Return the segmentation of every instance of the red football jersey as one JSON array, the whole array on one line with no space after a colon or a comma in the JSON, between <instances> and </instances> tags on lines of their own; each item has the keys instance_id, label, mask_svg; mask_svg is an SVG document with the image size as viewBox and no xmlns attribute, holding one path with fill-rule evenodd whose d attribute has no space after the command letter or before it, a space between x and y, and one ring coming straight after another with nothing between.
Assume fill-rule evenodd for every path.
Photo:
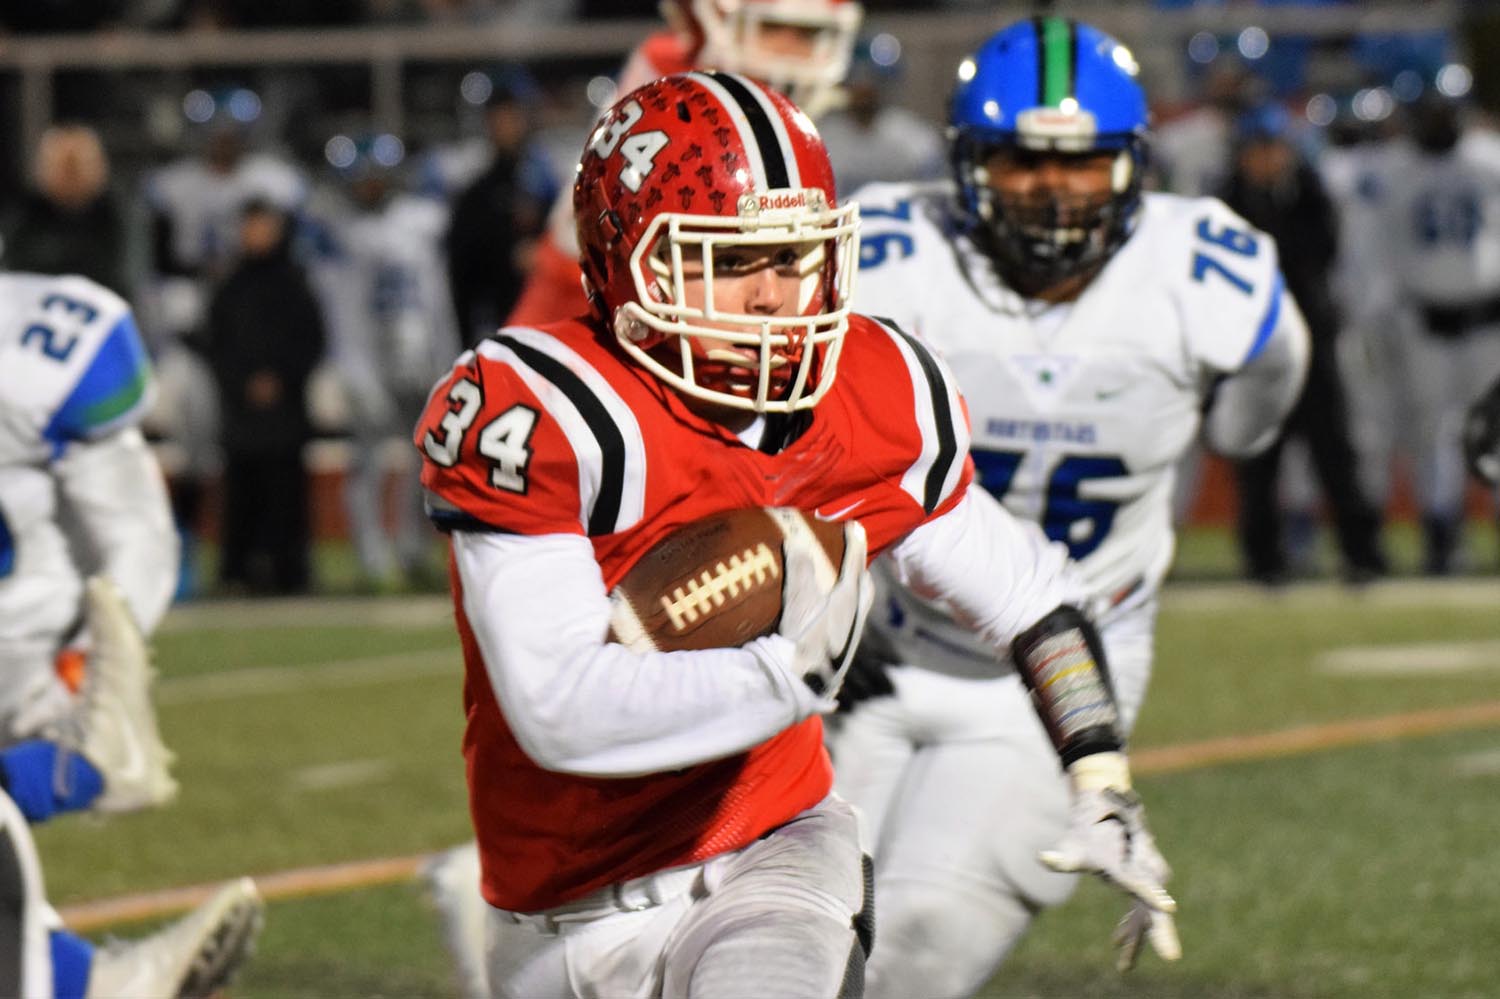
<instances>
[{"instance_id":1,"label":"red football jersey","mask_svg":"<svg viewBox=\"0 0 1500 999\"><path fill-rule=\"evenodd\" d=\"M590 538L606 587L613 587L646 551L677 528L712 514L749 507L788 506L863 523L872 556L957 503L972 477L966 419L953 377L925 346L875 320L853 316L832 391L814 409L788 418L806 421L800 435L774 455L747 447L731 432L692 413L679 395L633 363L586 323L568 320L539 329L509 328L464 356L434 392L415 434L425 458L422 476L440 526L528 535L581 534ZM818 718L807 719L743 754L670 772L620 779L589 778L544 770L524 754L508 727L468 621L456 570L453 595L466 664L464 749L487 901L500 908L526 912L551 908L604 886L740 848L821 800L830 790L832 773Z\"/></svg>"},{"instance_id":2,"label":"red football jersey","mask_svg":"<svg viewBox=\"0 0 1500 999\"><path fill-rule=\"evenodd\" d=\"M582 287L570 191L565 189L551 213L547 232L539 242L532 269L507 321L507 325L533 326L590 313L590 307ZM694 70L695 53L675 31L663 30L650 35L632 53L622 71L616 92L625 94L660 77Z\"/></svg>"}]
</instances>

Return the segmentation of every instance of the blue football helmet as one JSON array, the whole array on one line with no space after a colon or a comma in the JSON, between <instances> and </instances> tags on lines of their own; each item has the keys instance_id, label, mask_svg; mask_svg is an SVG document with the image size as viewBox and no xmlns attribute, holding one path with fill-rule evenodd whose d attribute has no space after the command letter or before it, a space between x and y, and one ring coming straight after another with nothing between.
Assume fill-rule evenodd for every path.
<instances>
[{"instance_id":1,"label":"blue football helmet","mask_svg":"<svg viewBox=\"0 0 1500 999\"><path fill-rule=\"evenodd\" d=\"M1030 294L1102 264L1129 238L1139 214L1149 112L1144 92L1135 79L1139 69L1130 51L1111 37L1088 25L1057 17L1035 17L1000 30L960 66L949 112L950 154L957 182L960 212L970 229L1013 288ZM1061 154L1117 152L1111 168L1111 190L1105 197L1004 197L989 185L987 162L998 148Z\"/></svg>"}]
</instances>

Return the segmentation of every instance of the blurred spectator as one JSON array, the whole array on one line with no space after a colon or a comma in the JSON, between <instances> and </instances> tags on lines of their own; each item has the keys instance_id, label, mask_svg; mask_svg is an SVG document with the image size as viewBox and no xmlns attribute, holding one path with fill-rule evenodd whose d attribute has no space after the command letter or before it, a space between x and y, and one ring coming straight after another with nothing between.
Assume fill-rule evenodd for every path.
<instances>
[{"instance_id":1,"label":"blurred spectator","mask_svg":"<svg viewBox=\"0 0 1500 999\"><path fill-rule=\"evenodd\" d=\"M1500 137L1468 124L1464 109L1456 101L1430 91L1411 109L1411 145L1404 161L1391 170L1381 242L1388 249L1396 287L1405 306L1398 311L1403 388L1410 406L1415 490L1423 524L1425 571L1438 576L1454 570L1463 527L1465 481L1460 446L1465 405L1479 396L1500 366Z\"/></svg>"},{"instance_id":2,"label":"blurred spectator","mask_svg":"<svg viewBox=\"0 0 1500 999\"><path fill-rule=\"evenodd\" d=\"M559 189L548 163L531 144L531 110L542 97L533 79L515 69L489 76L492 88L486 101L485 120L491 155L487 169L456 200L447 239L448 269L455 310L462 335L469 344L493 333L507 316L518 297L535 252L536 241L545 230L547 212Z\"/></svg>"},{"instance_id":3,"label":"blurred spectator","mask_svg":"<svg viewBox=\"0 0 1500 999\"><path fill-rule=\"evenodd\" d=\"M222 441L225 459L221 581L226 587L256 592L295 593L307 591L310 582L307 477L302 454L311 435L305 402L307 379L325 350L323 319L302 268L290 257L287 215L268 200L255 200L245 205L240 226L241 260L211 299L205 341L222 406Z\"/></svg>"},{"instance_id":4,"label":"blurred spectator","mask_svg":"<svg viewBox=\"0 0 1500 999\"><path fill-rule=\"evenodd\" d=\"M423 507L414 454L404 443L435 379L461 348L442 247L449 218L443 204L402 190L403 145L394 135L362 135L330 138L324 154L338 176L337 187L321 191L308 214L316 260L312 275L328 321L334 360L348 395L354 439L345 497L359 563L367 585L377 589L396 589L409 579L425 583L434 536ZM396 472L392 534L384 511L388 472Z\"/></svg>"},{"instance_id":5,"label":"blurred spectator","mask_svg":"<svg viewBox=\"0 0 1500 999\"><path fill-rule=\"evenodd\" d=\"M844 87L845 106L822 117L818 126L835 170L837 191L848 194L871 182L923 180L944 176L947 168L947 150L940 130L922 115L889 104L890 92L900 84L899 44L891 35L882 35L856 49Z\"/></svg>"},{"instance_id":6,"label":"blurred spectator","mask_svg":"<svg viewBox=\"0 0 1500 999\"><path fill-rule=\"evenodd\" d=\"M1388 572L1379 541L1380 516L1363 494L1356 476L1343 387L1336 354L1338 319L1330 296L1329 275L1337 247L1337 219L1315 170L1302 158L1288 136L1289 117L1283 107L1267 103L1244 112L1236 121L1236 143L1231 177L1221 197L1250 223L1275 238L1288 291L1305 316L1312 341L1307 384L1280 440L1262 455L1239 464L1241 550L1251 577L1272 584L1286 580L1287 570L1278 487L1283 446L1288 435L1304 438L1331 512L1347 579L1363 583Z\"/></svg>"},{"instance_id":7,"label":"blurred spectator","mask_svg":"<svg viewBox=\"0 0 1500 999\"><path fill-rule=\"evenodd\" d=\"M53 125L43 133L37 151L34 189L27 193L8 228L4 257L8 269L51 274L82 274L122 295L126 294L123 221L118 207L108 189L109 163L97 133L83 125Z\"/></svg>"},{"instance_id":8,"label":"blurred spectator","mask_svg":"<svg viewBox=\"0 0 1500 999\"><path fill-rule=\"evenodd\" d=\"M200 148L148 174L143 190L151 217L152 241L150 273L141 295L140 316L158 359L159 401L152 418L155 428L175 446L179 458L169 469L174 510L182 537L181 597L192 595L195 583L196 540L206 482L219 470L216 387L197 340L202 331L210 288L228 273L238 253L240 207L258 197L294 213L306 198L306 186L299 168L274 154L250 151L248 128L259 108L259 97L245 88L193 91L184 98L184 112L199 129L193 136Z\"/></svg>"}]
</instances>

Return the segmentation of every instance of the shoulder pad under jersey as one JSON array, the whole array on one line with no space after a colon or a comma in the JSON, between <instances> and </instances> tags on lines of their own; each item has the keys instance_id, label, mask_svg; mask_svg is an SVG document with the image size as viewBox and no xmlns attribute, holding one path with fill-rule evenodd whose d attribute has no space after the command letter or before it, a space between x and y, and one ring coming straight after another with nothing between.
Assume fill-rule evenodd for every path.
<instances>
[{"instance_id":1,"label":"shoulder pad under jersey","mask_svg":"<svg viewBox=\"0 0 1500 999\"><path fill-rule=\"evenodd\" d=\"M1147 194L1140 229L1121 252L1145 253L1144 266L1168 284L1181 319L1188 353L1214 371L1235 372L1261 351L1275 328L1286 296L1275 239L1250 224L1217 198Z\"/></svg>"},{"instance_id":2,"label":"shoulder pad under jersey","mask_svg":"<svg viewBox=\"0 0 1500 999\"><path fill-rule=\"evenodd\" d=\"M150 371L148 356L128 305L117 294L83 277L9 274L0 276L0 394L30 429L34 443L45 444L53 455L60 454L69 441L93 439L139 421L149 403Z\"/></svg>"},{"instance_id":3,"label":"shoulder pad under jersey","mask_svg":"<svg viewBox=\"0 0 1500 999\"><path fill-rule=\"evenodd\" d=\"M596 536L615 532L640 520L644 507L644 438L637 418L600 370L558 338L536 330L511 326L460 357L451 372L437 383L413 437L424 459L422 477L433 522L444 529L497 530L523 534L578 533Z\"/></svg>"}]
</instances>

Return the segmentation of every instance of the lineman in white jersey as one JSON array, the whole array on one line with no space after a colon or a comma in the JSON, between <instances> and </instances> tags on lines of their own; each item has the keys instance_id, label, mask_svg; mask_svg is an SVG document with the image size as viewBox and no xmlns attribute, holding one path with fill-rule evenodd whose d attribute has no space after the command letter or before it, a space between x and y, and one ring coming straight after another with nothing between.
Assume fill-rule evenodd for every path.
<instances>
[{"instance_id":1,"label":"lineman in white jersey","mask_svg":"<svg viewBox=\"0 0 1500 999\"><path fill-rule=\"evenodd\" d=\"M957 185L875 185L855 194L866 220L855 308L891 320L933 343L952 365L970 407L977 474L989 493L1066 545L1089 579L1118 701L1127 729L1139 712L1150 669L1158 587L1171 562L1174 542L1170 505L1175 462L1200 433L1219 452L1244 455L1268 444L1298 394L1307 358L1307 331L1278 274L1276 246L1216 200L1140 193L1147 111L1129 52L1088 25L1042 17L1002 30L960 67L950 120ZM1037 859L1067 823L1068 786L1017 676L988 679L989 659L942 611L903 588L888 567L879 562L885 600L872 611L859 686L873 697L855 704L831 738L838 792L861 808L875 859L881 935L867 974L869 996L970 996L983 984L1041 908L1064 900L1075 881ZM1144 939L1169 959L1179 952L1170 920L1135 910L1125 922L1120 963L1128 966Z\"/></svg>"},{"instance_id":2,"label":"lineman in white jersey","mask_svg":"<svg viewBox=\"0 0 1500 999\"><path fill-rule=\"evenodd\" d=\"M230 883L186 919L141 942L100 950L62 929L44 899L40 872L27 825L66 811L126 812L161 804L176 792L148 693L151 675L141 634L154 628L167 607L177 576L177 543L162 478L137 426L152 394L148 361L129 309L117 295L81 277L0 274L0 678L0 933L0 994L24 996L203 995L223 982L247 952L259 925L261 902L248 878ZM70 678L58 663L80 663L79 674Z\"/></svg>"}]
</instances>

